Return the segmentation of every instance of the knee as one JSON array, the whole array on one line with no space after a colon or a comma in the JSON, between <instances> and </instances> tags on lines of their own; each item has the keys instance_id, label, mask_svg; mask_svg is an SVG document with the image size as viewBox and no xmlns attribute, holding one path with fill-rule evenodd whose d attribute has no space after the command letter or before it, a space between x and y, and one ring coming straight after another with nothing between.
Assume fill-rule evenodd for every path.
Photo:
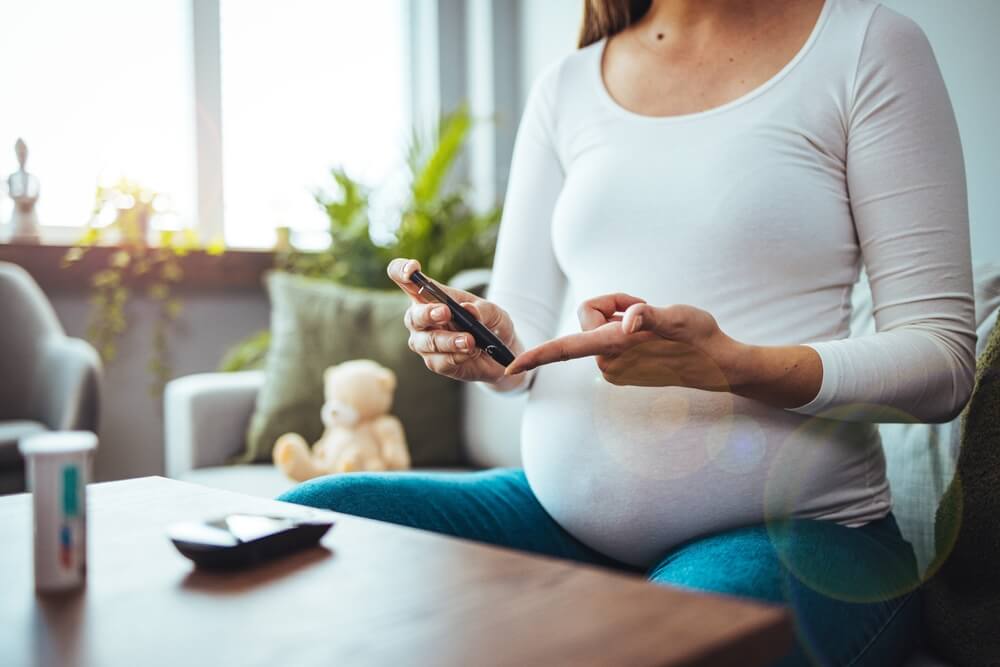
<instances>
[{"instance_id":1,"label":"knee","mask_svg":"<svg viewBox=\"0 0 1000 667\"><path fill-rule=\"evenodd\" d=\"M780 604L785 602L783 579L776 569L765 567L741 567L738 572L729 571L724 563L705 563L700 565L693 564L680 568L668 568L656 570L649 575L649 580L653 583L679 587L704 592L739 597Z\"/></svg>"},{"instance_id":2,"label":"knee","mask_svg":"<svg viewBox=\"0 0 1000 667\"><path fill-rule=\"evenodd\" d=\"M785 602L785 570L768 539L766 531L755 526L703 539L677 549L648 573L649 580L655 583L776 603Z\"/></svg>"},{"instance_id":3,"label":"knee","mask_svg":"<svg viewBox=\"0 0 1000 667\"><path fill-rule=\"evenodd\" d=\"M364 514L365 507L384 494L383 483L378 479L378 475L368 474L337 474L314 479L301 484L279 496L277 500L321 509L336 511L349 514Z\"/></svg>"}]
</instances>

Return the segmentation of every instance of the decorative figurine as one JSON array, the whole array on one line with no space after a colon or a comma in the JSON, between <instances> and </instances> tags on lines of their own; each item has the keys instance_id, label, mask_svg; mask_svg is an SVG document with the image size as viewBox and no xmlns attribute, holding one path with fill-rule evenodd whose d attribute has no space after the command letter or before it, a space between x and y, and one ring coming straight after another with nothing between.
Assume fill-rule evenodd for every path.
<instances>
[{"instance_id":1,"label":"decorative figurine","mask_svg":"<svg viewBox=\"0 0 1000 667\"><path fill-rule=\"evenodd\" d=\"M35 208L39 195L39 182L36 177L25 170L25 166L28 154L26 145L22 139L18 139L15 146L19 169L8 177L7 184L8 192L15 205L9 227L11 231L9 242L14 243L40 243L39 226Z\"/></svg>"}]
</instances>

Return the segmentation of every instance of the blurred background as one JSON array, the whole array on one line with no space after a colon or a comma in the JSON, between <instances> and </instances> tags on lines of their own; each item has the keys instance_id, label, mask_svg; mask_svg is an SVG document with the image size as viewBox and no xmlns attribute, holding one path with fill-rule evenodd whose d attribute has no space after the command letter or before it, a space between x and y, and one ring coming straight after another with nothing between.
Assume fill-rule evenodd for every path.
<instances>
[{"instance_id":1,"label":"blurred background","mask_svg":"<svg viewBox=\"0 0 1000 667\"><path fill-rule=\"evenodd\" d=\"M483 202L497 197L495 167L486 153L509 154L512 132L531 81L546 61L572 49L580 13L580 0L368 0L364 2L299 0L277 3L264 0L99 0L83 3L59 0L3 0L0 42L6 102L0 106L0 174L15 170L14 141L23 136L30 149L32 170L47 190L37 207L46 240L71 242L90 217L95 185L127 177L169 197L170 215L157 220L160 226L188 227L221 236L229 247L270 248L275 244L275 228L287 226L307 244L322 243L310 235L327 227L311 196L331 165L342 165L355 179L382 182L400 168L410 128L435 121L437 116L468 102L475 116L495 119L494 138L486 127L475 140L477 195ZM13 203L5 197L0 215L8 217Z\"/></svg>"},{"instance_id":2,"label":"blurred background","mask_svg":"<svg viewBox=\"0 0 1000 667\"><path fill-rule=\"evenodd\" d=\"M159 394L144 389L177 376L214 369L236 342L268 327L269 307L260 276L289 252L322 252L349 222L337 217L352 183L366 189L365 223L373 238L400 239L409 214L424 204L410 201L432 154L449 157L445 180L461 191L461 223L487 234L502 201L517 122L533 80L546 65L574 49L583 0L87 0L0 0L0 180L20 169L14 145L20 137L28 148L25 169L38 180L37 239L0 245L0 259L24 265L41 286L69 335L91 338L105 359L97 476L103 480L163 472L163 446ZM1000 244L1000 134L995 129L1000 90L994 64L1000 60L1000 2L995 0L887 0L884 4L915 19L930 36L955 105L967 159L974 255L991 258ZM135 277L123 276L125 266L147 266L158 277L129 292L127 308L112 306ZM0 230L14 214L15 200L0 186ZM448 135L440 118L461 116ZM459 150L449 153L448 137L458 137Z\"/></svg>"}]
</instances>

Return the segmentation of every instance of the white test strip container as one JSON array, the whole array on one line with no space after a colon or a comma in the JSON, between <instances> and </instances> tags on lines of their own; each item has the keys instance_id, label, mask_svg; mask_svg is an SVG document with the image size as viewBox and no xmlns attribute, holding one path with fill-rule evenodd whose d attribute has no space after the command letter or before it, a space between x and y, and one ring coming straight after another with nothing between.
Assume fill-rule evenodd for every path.
<instances>
[{"instance_id":1,"label":"white test strip container","mask_svg":"<svg viewBox=\"0 0 1000 667\"><path fill-rule=\"evenodd\" d=\"M94 433L77 431L41 433L20 440L19 449L27 461L28 485L33 497L34 571L36 591L43 593L67 591L83 587L86 580L86 487L89 479L92 455L97 445L97 437Z\"/></svg>"}]
</instances>

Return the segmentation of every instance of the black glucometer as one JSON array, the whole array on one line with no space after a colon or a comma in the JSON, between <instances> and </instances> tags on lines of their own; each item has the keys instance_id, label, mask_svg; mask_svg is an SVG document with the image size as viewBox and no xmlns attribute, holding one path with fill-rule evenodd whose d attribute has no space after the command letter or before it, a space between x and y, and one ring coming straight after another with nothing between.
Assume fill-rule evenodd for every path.
<instances>
[{"instance_id":1,"label":"black glucometer","mask_svg":"<svg viewBox=\"0 0 1000 667\"><path fill-rule=\"evenodd\" d=\"M332 519L300 519L244 514L231 514L215 520L200 522L187 522L170 525L166 533L180 553L193 561L198 567L208 569L237 569L246 567L316 545L333 524Z\"/></svg>"},{"instance_id":2,"label":"black glucometer","mask_svg":"<svg viewBox=\"0 0 1000 667\"><path fill-rule=\"evenodd\" d=\"M434 300L448 307L451 312L453 321L458 328L472 335L475 340L477 346L498 363L505 367L509 365L514 359L514 355L497 336L480 322L466 309L451 298L432 281L420 272L416 271L411 275L411 280L420 287L420 294L425 294Z\"/></svg>"}]
</instances>

